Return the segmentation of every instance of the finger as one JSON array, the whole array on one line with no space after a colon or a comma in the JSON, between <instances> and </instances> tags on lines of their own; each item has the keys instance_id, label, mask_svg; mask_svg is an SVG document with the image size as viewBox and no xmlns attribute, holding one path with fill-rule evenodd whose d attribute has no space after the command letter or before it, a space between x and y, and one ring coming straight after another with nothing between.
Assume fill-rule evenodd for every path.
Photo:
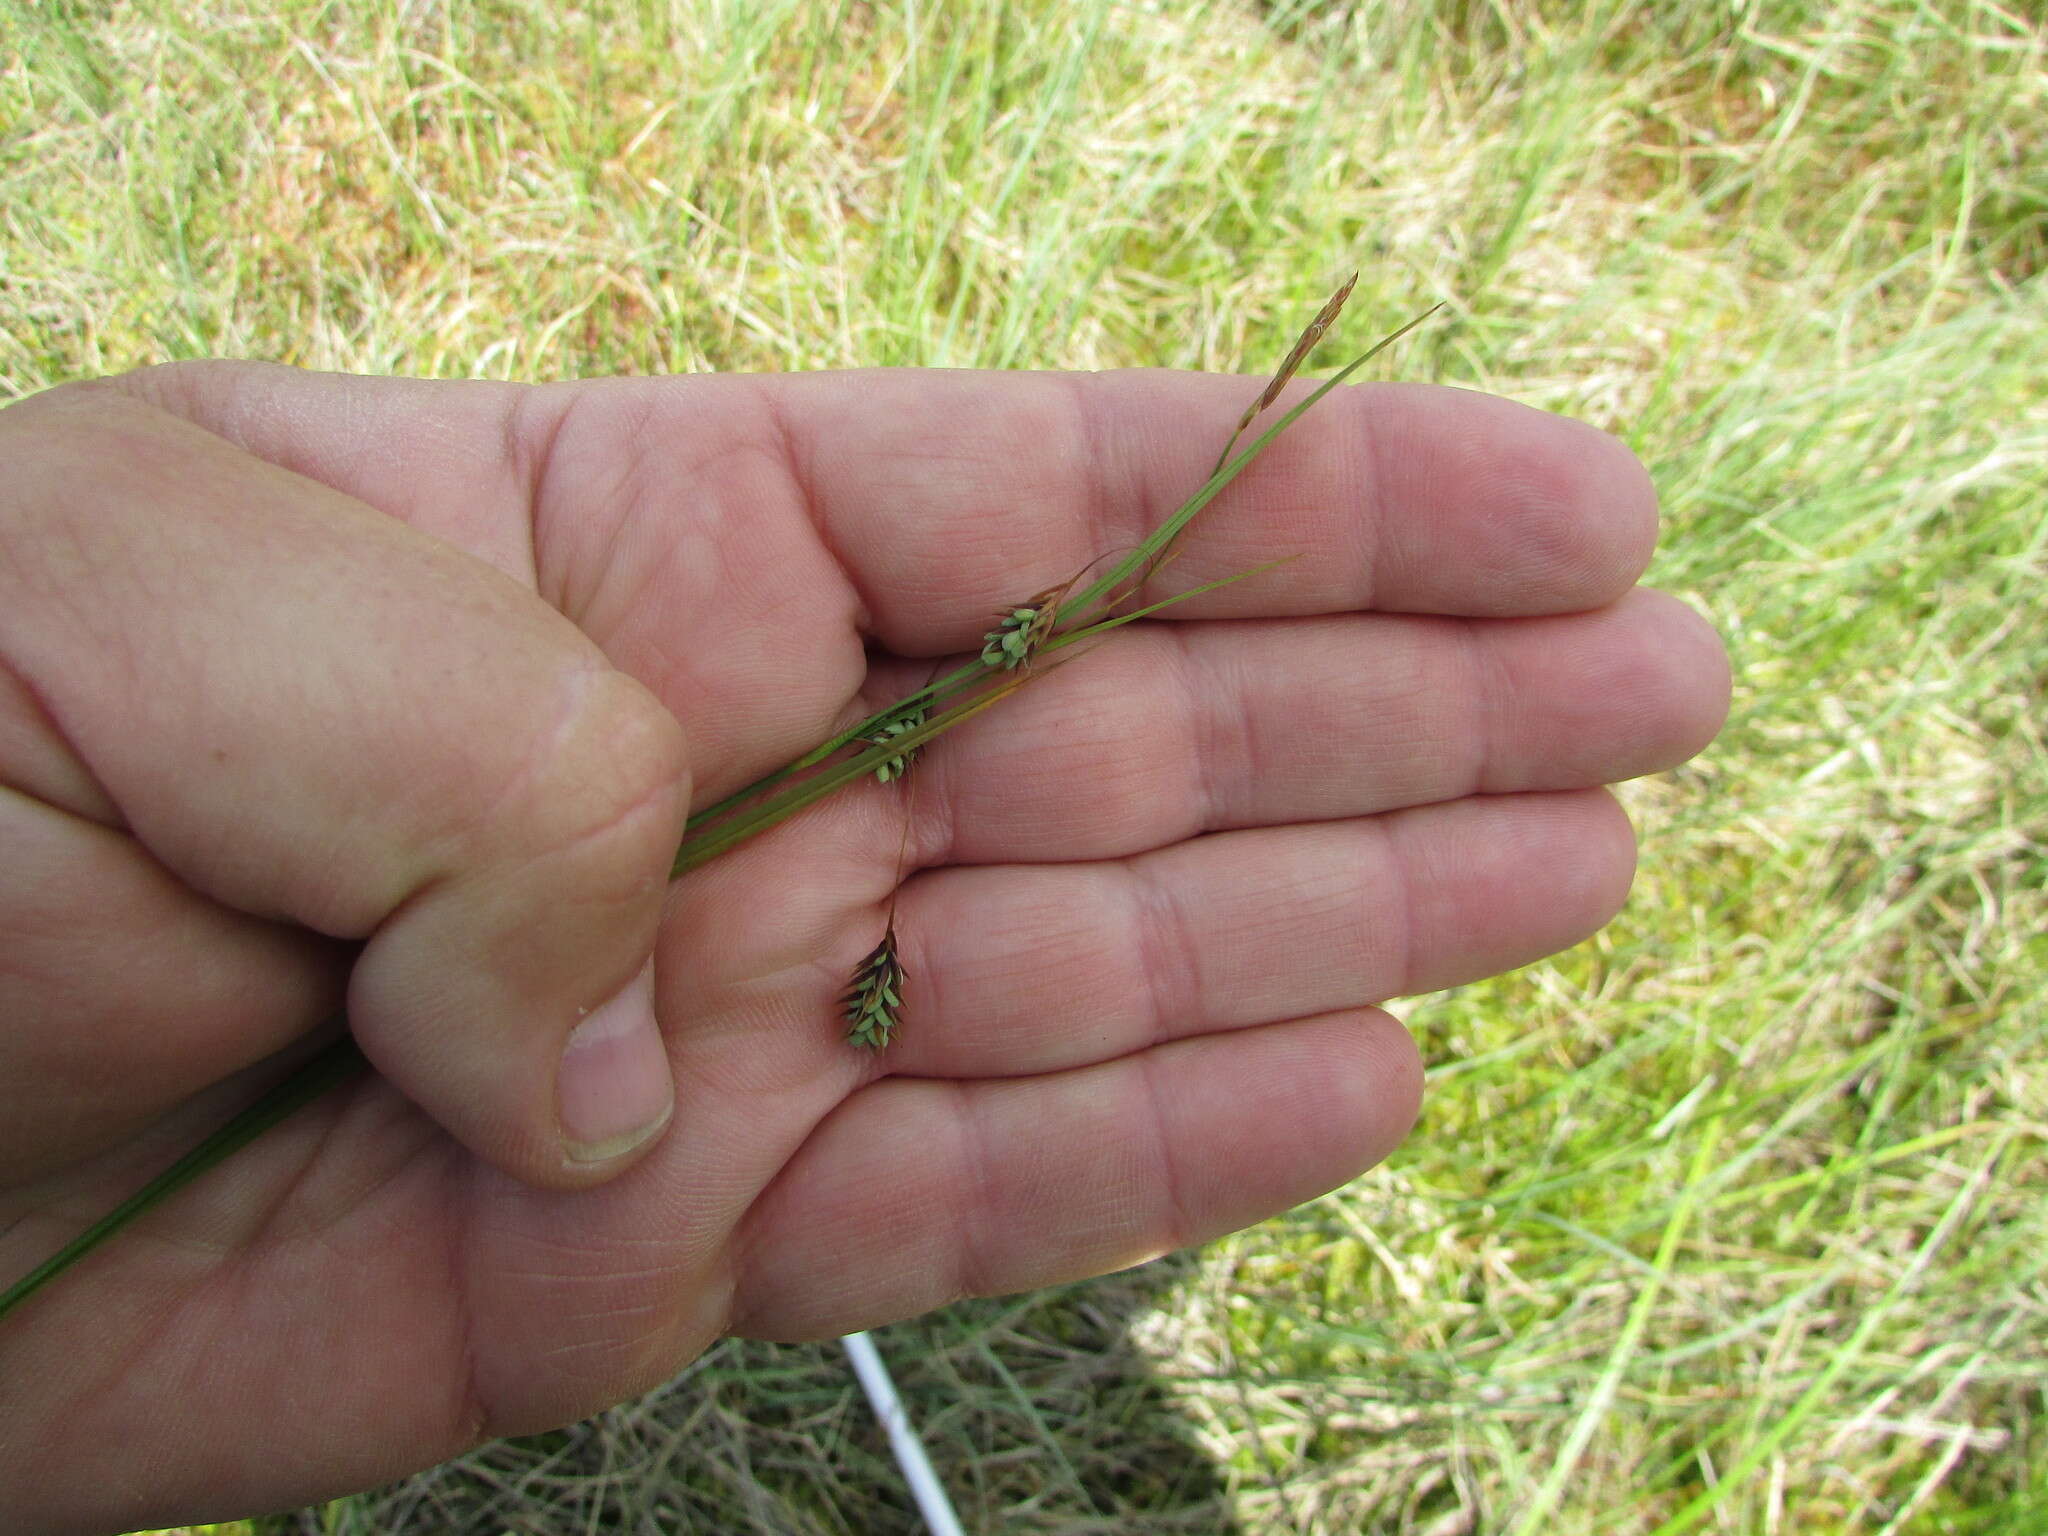
<instances>
[{"instance_id":1,"label":"finger","mask_svg":"<svg viewBox=\"0 0 2048 1536\"><path fill-rule=\"evenodd\" d=\"M1091 374L919 370L597 381L521 392L501 385L358 379L244 365L181 365L120 381L261 454L453 538L510 568L526 557L516 532L477 518L479 484L532 509L540 585L578 617L674 565L683 535L691 568L729 581L787 573L822 536L863 598L882 640L912 655L967 648L992 610L1070 576L1106 552L1134 546L1197 489L1263 380L1148 370ZM1422 385L1341 386L1279 438L1190 529L1167 576L1176 589L1295 554L1283 569L1187 604L1181 617L1328 613L1366 608L1490 616L1574 611L1613 601L1641 575L1655 537L1656 496L1643 468L1621 442L1584 424L1476 392ZM615 547L631 509L662 525ZM427 435L397 430L430 409L440 429ZM613 553L601 577L593 571L592 543ZM1282 398L1289 405L1314 386L1297 381Z\"/></svg>"},{"instance_id":2,"label":"finger","mask_svg":"<svg viewBox=\"0 0 2048 1536\"><path fill-rule=\"evenodd\" d=\"M904 373L778 379L793 463L821 530L855 577L881 641L907 655L968 648L993 610L1070 577L1106 552L1135 546L1197 489L1257 384L1233 378L1149 372L1089 375ZM1190 528L1155 588L1175 591L1290 556L1286 565L1173 609L1176 618L1329 613L1371 609L1485 616L1571 612L1613 601L1641 575L1655 538L1655 494L1643 469L1621 443L1583 424L1481 394L1426 386L1340 387L1288 430ZM1296 383L1284 399L1290 404L1312 386Z\"/></svg>"},{"instance_id":3,"label":"finger","mask_svg":"<svg viewBox=\"0 0 2048 1536\"><path fill-rule=\"evenodd\" d=\"M670 1090L644 981L629 988L648 951L688 787L676 722L542 601L484 565L353 500L242 454L193 426L104 391L43 397L0 418L14 433L0 509L0 649L148 853L195 890L241 912L367 943L350 983L350 1022L373 1062L455 1134L509 1171L539 1182L588 1181L661 1119Z\"/></svg>"},{"instance_id":4,"label":"finger","mask_svg":"<svg viewBox=\"0 0 2048 1536\"><path fill-rule=\"evenodd\" d=\"M696 779L711 799L827 735L863 676L862 628L904 653L926 655L977 646L992 612L1137 542L1199 484L1257 382L1169 373L1099 375L887 371L796 376L597 381L541 388L343 378L254 365L175 365L114 381L248 447L521 573L691 725ZM1616 441L1579 424L1481 395L1414 385L1340 389L1305 416L1191 526L1159 583L1179 589L1291 554L1289 564L1170 611L1179 618L1348 612L1362 607L1490 616L1575 611L1613 601L1640 573L1654 536L1655 498L1641 467Z\"/></svg>"},{"instance_id":5,"label":"finger","mask_svg":"<svg viewBox=\"0 0 2048 1536\"><path fill-rule=\"evenodd\" d=\"M1103 1273L1235 1230L1337 1186L1388 1154L1412 1124L1420 1097L1421 1065L1404 1029L1383 1013L1366 1009L1175 1043L1077 1071L975 1084L893 1077L859 1092L822 1124L750 1213L741 1237L734 1331L777 1339L826 1337L918 1313L964 1296L1003 1294Z\"/></svg>"},{"instance_id":6,"label":"finger","mask_svg":"<svg viewBox=\"0 0 2048 1536\"><path fill-rule=\"evenodd\" d=\"M249 917L199 897L152 860L131 837L0 787L0 845L8 851L0 895L0 1083L9 1084L7 1114L0 1122L0 1188L125 1140L173 1105L314 1027L339 1001L346 964L339 947L299 929Z\"/></svg>"},{"instance_id":7,"label":"finger","mask_svg":"<svg viewBox=\"0 0 2048 1536\"><path fill-rule=\"evenodd\" d=\"M1529 963L1589 938L1619 911L1633 877L1635 844L1626 816L1604 790L1468 799L1365 819L1218 834L1107 864L977 866L933 871L906 884L895 915L900 957L909 976L898 1031L883 1064L894 1073L951 1077L1013 1076L1055 1071L1115 1058L1167 1040L1331 1011L1461 984Z\"/></svg>"},{"instance_id":8,"label":"finger","mask_svg":"<svg viewBox=\"0 0 2048 1536\"><path fill-rule=\"evenodd\" d=\"M923 865L1113 857L1162 846L1208 830L1357 816L1471 794L1578 788L1624 780L1683 762L1710 741L1726 711L1729 672L1717 636L1685 606L1659 593L1638 592L1597 613L1510 621L1464 621L1385 615L1181 626L1141 626L1048 673L1001 704L999 711L937 740L915 766L915 861ZM900 668L883 675L879 692L915 689L922 674ZM874 856L891 858L897 831L880 827Z\"/></svg>"}]
</instances>

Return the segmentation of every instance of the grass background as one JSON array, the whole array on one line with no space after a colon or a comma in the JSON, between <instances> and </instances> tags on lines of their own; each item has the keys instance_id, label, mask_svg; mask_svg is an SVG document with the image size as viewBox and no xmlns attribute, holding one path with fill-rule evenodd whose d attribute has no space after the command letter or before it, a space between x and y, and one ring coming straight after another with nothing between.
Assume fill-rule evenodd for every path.
<instances>
[{"instance_id":1,"label":"grass background","mask_svg":"<svg viewBox=\"0 0 2048 1536\"><path fill-rule=\"evenodd\" d=\"M1405 1006L1432 1070L1423 1123L1390 1164L1325 1199L1210 1248L1092 1284L951 1310L880 1336L971 1530L1012 1532L1737 1533L2046 1532L2048 859L2048 569L2048 46L2039 12L1966 0L1271 3L547 3L543 0L0 4L0 398L164 358L227 354L337 369L511 378L888 363L1082 368L1141 365L1261 372L1343 272L1364 271L1343 335L1357 344L1438 299L1457 317L1406 343L1391 368L1579 414L1625 436L1654 470L1668 518L1654 579L1699 603L1729 637L1738 681L1729 732L1702 763L1627 790L1645 845L1635 900L1605 935L1548 964ZM653 1398L350 1501L220 1531L225 1536L409 1531L887 1533L917 1528L837 1351L731 1342Z\"/></svg>"}]
</instances>

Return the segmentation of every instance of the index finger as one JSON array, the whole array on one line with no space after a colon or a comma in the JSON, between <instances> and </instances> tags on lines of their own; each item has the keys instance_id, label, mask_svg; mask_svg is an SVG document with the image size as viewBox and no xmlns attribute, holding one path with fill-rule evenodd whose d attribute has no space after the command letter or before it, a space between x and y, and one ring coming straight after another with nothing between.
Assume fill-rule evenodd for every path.
<instances>
[{"instance_id":1,"label":"index finger","mask_svg":"<svg viewBox=\"0 0 2048 1536\"><path fill-rule=\"evenodd\" d=\"M889 373L778 378L767 384L785 428L790 459L820 529L861 588L873 632L892 649L912 653L961 648L977 638L990 610L1066 578L1106 552L1135 545L1198 488L1258 383L1252 380L1148 371L1102 374ZM1654 545L1657 501L1646 472L1622 443L1590 426L1499 398L1433 385L1340 386L1283 434L1192 524L1154 588L1175 591L1291 555L1285 566L1171 609L1176 618L1275 616L1376 610L1491 617L1583 611L1618 599L1641 575ZM1281 400L1287 405L1314 386L1297 381Z\"/></svg>"},{"instance_id":2,"label":"index finger","mask_svg":"<svg viewBox=\"0 0 2048 1536\"><path fill-rule=\"evenodd\" d=\"M124 381L262 457L352 494L535 582L577 618L591 565L663 567L683 557L782 595L823 578L826 553L852 590L859 628L901 654L926 655L977 646L993 611L1070 578L1103 555L1134 547L1198 488L1263 380L1151 370L1083 373L892 369L810 374L597 380L546 386L354 378L255 365L181 364ZM1292 555L1285 565L1167 611L1174 618L1266 617L1368 610L1496 617L1583 611L1613 602L1641 576L1655 541L1656 497L1645 470L1620 441L1581 422L1476 392L1427 384L1340 386L1279 437L1189 528L1153 588L1173 592ZM1315 386L1299 379L1280 398L1282 410ZM612 570L627 589L648 574Z\"/></svg>"}]
</instances>

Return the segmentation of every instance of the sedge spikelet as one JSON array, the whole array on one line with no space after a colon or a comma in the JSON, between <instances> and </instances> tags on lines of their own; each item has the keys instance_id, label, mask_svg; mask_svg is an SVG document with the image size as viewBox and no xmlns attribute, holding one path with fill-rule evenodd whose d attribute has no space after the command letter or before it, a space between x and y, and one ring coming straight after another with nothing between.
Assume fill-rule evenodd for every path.
<instances>
[{"instance_id":1,"label":"sedge spikelet","mask_svg":"<svg viewBox=\"0 0 2048 1536\"><path fill-rule=\"evenodd\" d=\"M930 717L929 705L921 703L864 733L856 739L873 745L887 745L899 737L924 725ZM902 754L886 759L875 767L873 775L877 782L886 783L904 776L923 750L922 744L909 746Z\"/></svg>"},{"instance_id":2,"label":"sedge spikelet","mask_svg":"<svg viewBox=\"0 0 2048 1536\"><path fill-rule=\"evenodd\" d=\"M1359 273L1355 273L1330 297L1301 334L1258 398L1239 421L1236 431L1241 432L1263 410L1273 402L1322 338L1341 311L1358 281Z\"/></svg>"},{"instance_id":3,"label":"sedge spikelet","mask_svg":"<svg viewBox=\"0 0 2048 1536\"><path fill-rule=\"evenodd\" d=\"M987 667L1013 670L1027 663L1053 631L1059 617L1061 600L1073 583L1069 582L1040 593L1000 615L997 626L985 634L981 660Z\"/></svg>"},{"instance_id":4,"label":"sedge spikelet","mask_svg":"<svg viewBox=\"0 0 2048 1536\"><path fill-rule=\"evenodd\" d=\"M887 1046L896 1027L906 976L898 957L892 918L880 943L860 962L841 1001L847 1039L857 1047L878 1052Z\"/></svg>"}]
</instances>

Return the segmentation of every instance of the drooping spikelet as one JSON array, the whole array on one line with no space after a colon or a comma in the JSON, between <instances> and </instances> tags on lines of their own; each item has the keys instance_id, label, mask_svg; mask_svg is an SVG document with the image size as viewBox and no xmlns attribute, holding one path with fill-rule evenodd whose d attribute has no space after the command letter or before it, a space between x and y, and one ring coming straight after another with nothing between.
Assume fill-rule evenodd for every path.
<instances>
[{"instance_id":1,"label":"drooping spikelet","mask_svg":"<svg viewBox=\"0 0 2048 1536\"><path fill-rule=\"evenodd\" d=\"M896 939L892 920L880 943L856 966L849 988L841 1000L849 1043L875 1052L886 1048L897 1026L906 974L896 954Z\"/></svg>"}]
</instances>

